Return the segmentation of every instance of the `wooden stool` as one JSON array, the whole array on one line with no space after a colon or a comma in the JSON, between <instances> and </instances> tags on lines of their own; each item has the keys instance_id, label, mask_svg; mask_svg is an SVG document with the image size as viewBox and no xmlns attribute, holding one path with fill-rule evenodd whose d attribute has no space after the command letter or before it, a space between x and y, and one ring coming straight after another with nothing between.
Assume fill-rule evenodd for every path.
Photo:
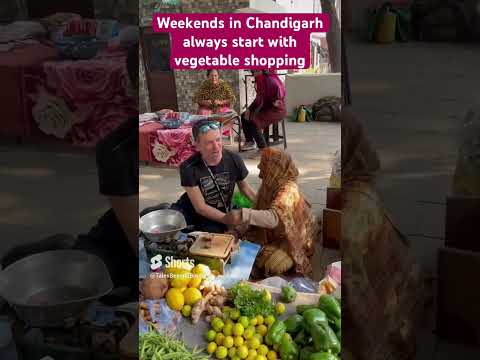
<instances>
[{"instance_id":1,"label":"wooden stool","mask_svg":"<svg viewBox=\"0 0 480 360\"><path fill-rule=\"evenodd\" d=\"M285 119L282 119L281 123L282 127L282 133L280 136L279 131L279 127L278 123L275 123L271 125L272 129L272 133L270 136L270 126L266 127L263 131L263 133L267 146L271 146L276 145L283 143L285 150L287 147L287 141L286 132ZM271 139L274 141L270 142L270 140Z\"/></svg>"}]
</instances>

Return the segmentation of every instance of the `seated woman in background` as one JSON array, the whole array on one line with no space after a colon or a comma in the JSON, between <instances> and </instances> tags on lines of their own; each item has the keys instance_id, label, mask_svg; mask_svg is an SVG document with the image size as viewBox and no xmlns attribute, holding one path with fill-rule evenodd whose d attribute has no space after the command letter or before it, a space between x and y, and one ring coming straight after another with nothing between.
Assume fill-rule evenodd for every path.
<instances>
[{"instance_id":1,"label":"seated woman in background","mask_svg":"<svg viewBox=\"0 0 480 360\"><path fill-rule=\"evenodd\" d=\"M342 333L342 359L368 360L377 359L407 360L413 358L415 353L415 337L417 321L424 304L423 281L420 270L412 259L408 241L390 220L375 187L375 174L381 168L377 154L368 141L360 122L351 114L344 110L341 116L342 126L341 151L342 187L343 200L341 253L342 257L342 304L343 314L342 321L344 328L349 330Z\"/></svg>"},{"instance_id":2,"label":"seated woman in background","mask_svg":"<svg viewBox=\"0 0 480 360\"><path fill-rule=\"evenodd\" d=\"M207 75L208 79L204 81L194 95L193 101L199 105L198 114L203 115L211 115L211 114L228 112L235 103L236 99L232 89L226 82L220 79L219 74L217 70L208 70Z\"/></svg>"},{"instance_id":3,"label":"seated woman in background","mask_svg":"<svg viewBox=\"0 0 480 360\"><path fill-rule=\"evenodd\" d=\"M247 110L241 115L242 127L244 132L245 138L244 150L253 150L255 147L255 142L259 150L263 149L267 145L263 135L263 129L272 124L277 123L286 117L285 100L285 86L275 71L265 70L255 70L251 72L255 78L256 99L249 105Z\"/></svg>"},{"instance_id":4,"label":"seated woman in background","mask_svg":"<svg viewBox=\"0 0 480 360\"><path fill-rule=\"evenodd\" d=\"M255 275L263 278L282 274L289 272L307 275L312 272L311 258L314 251L314 244L317 234L317 223L313 215L310 205L301 193L297 183L299 172L292 159L286 152L272 148L267 148L262 151L261 161L258 167L260 171L259 176L262 181L255 203L254 209L233 210L228 214L231 218L230 225L240 225L235 234L240 237L245 234L248 225L247 239L263 246L255 264Z\"/></svg>"}]
</instances>

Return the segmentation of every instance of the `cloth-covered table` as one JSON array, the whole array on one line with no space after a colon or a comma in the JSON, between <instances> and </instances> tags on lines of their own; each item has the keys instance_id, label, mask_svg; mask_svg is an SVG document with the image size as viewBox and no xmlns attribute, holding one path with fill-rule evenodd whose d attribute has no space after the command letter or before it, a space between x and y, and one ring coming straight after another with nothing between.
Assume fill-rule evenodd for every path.
<instances>
[{"instance_id":1,"label":"cloth-covered table","mask_svg":"<svg viewBox=\"0 0 480 360\"><path fill-rule=\"evenodd\" d=\"M99 53L95 58L88 60L45 61L42 65L26 69L24 76L26 103L25 120L30 130L27 136L56 138L76 145L87 146L93 146L102 138L130 117L138 116L138 103L134 93L129 91L129 82L126 66L126 51L121 49L115 50L105 50Z\"/></svg>"}]
</instances>

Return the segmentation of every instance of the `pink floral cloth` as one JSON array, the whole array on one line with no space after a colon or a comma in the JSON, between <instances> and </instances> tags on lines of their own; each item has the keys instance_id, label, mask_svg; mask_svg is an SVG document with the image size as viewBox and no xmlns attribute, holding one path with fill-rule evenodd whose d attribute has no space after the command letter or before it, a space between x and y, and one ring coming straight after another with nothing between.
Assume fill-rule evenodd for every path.
<instances>
[{"instance_id":1,"label":"pink floral cloth","mask_svg":"<svg viewBox=\"0 0 480 360\"><path fill-rule=\"evenodd\" d=\"M92 147L101 139L127 119L138 116L138 102L134 94L129 92L129 82L125 64L127 54L123 51L111 52L100 53L97 57L90 60L78 61L52 61L44 62L42 66L29 69L25 75L25 87L27 95L27 118L31 131L31 135L46 135L60 139L76 145Z\"/></svg>"},{"instance_id":2,"label":"pink floral cloth","mask_svg":"<svg viewBox=\"0 0 480 360\"><path fill-rule=\"evenodd\" d=\"M182 126L181 128L175 129L163 129L157 130L155 136L151 137L150 145L153 163L162 164L174 167L178 167L192 155L196 152L195 147L192 142L192 128L188 126Z\"/></svg>"}]
</instances>

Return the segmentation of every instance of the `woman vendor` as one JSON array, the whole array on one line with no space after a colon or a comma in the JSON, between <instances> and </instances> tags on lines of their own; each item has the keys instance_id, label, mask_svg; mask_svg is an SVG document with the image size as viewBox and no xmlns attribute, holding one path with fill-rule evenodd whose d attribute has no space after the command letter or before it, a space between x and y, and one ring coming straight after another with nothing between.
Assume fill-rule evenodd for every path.
<instances>
[{"instance_id":1,"label":"woman vendor","mask_svg":"<svg viewBox=\"0 0 480 360\"><path fill-rule=\"evenodd\" d=\"M285 102L285 88L282 81L274 71L264 70L251 71L255 78L256 98L248 108L242 115L241 120L245 138L245 143L242 148L245 150L251 150L255 148L255 143L260 150L266 147L266 142L262 133L263 129L270 125L280 121L286 117Z\"/></svg>"},{"instance_id":2,"label":"woman vendor","mask_svg":"<svg viewBox=\"0 0 480 360\"><path fill-rule=\"evenodd\" d=\"M362 126L350 113L344 110L342 116L341 160L343 201L341 250L342 260L342 322L346 330L342 335L343 350L342 358L360 360L378 360L382 359L401 360L413 359L415 352L415 337L417 321L424 304L424 290L420 269L412 260L408 240L399 232L386 213L379 196L374 187L375 175L381 166L377 154L366 139Z\"/></svg>"},{"instance_id":3,"label":"woman vendor","mask_svg":"<svg viewBox=\"0 0 480 360\"><path fill-rule=\"evenodd\" d=\"M236 100L234 93L230 86L224 81L220 79L218 71L214 69L206 71L208 79L204 81L196 92L193 99L198 105L198 114L203 115L210 115L216 113L222 113L230 111L231 106L233 106Z\"/></svg>"},{"instance_id":4,"label":"woman vendor","mask_svg":"<svg viewBox=\"0 0 480 360\"><path fill-rule=\"evenodd\" d=\"M257 258L255 268L257 275L263 278L282 274L289 272L307 275L312 272L311 258L314 250L314 242L317 235L317 225L310 206L301 193L297 183L299 173L291 157L286 152L272 148L267 148L262 151L261 161L258 167L260 171L259 176L262 182L256 198L254 209L233 210L228 215L230 219L230 225L241 225L236 235L241 236L248 224L249 226L247 237L250 241L260 244L263 248Z\"/></svg>"}]
</instances>

